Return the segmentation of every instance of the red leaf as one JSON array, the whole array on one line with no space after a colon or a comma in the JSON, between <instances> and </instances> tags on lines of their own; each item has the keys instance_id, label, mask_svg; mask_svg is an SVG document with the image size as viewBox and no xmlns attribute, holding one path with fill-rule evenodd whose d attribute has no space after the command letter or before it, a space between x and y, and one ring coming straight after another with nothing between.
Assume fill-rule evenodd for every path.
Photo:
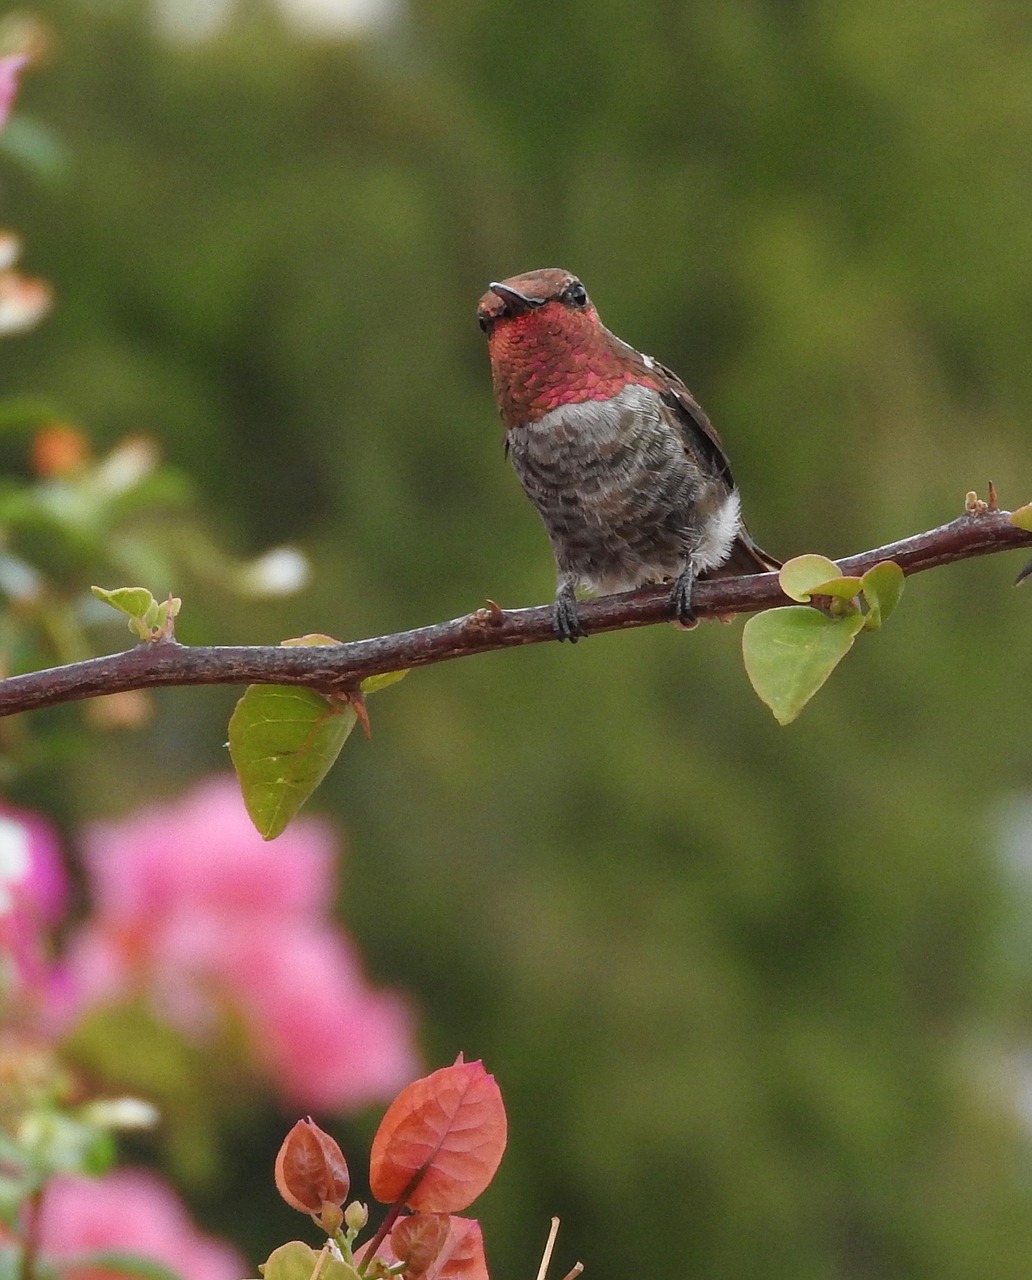
<instances>
[{"instance_id":1,"label":"red leaf","mask_svg":"<svg viewBox=\"0 0 1032 1280\"><path fill-rule=\"evenodd\" d=\"M405 1264L405 1275L412 1280L425 1275L442 1250L449 1236L451 1218L445 1214L419 1213L400 1218L390 1233L390 1249L398 1261Z\"/></svg>"},{"instance_id":2,"label":"red leaf","mask_svg":"<svg viewBox=\"0 0 1032 1280\"><path fill-rule=\"evenodd\" d=\"M507 1123L499 1087L479 1062L466 1063L460 1060L406 1087L388 1107L372 1144L370 1184L372 1193L381 1203L394 1203L402 1198L411 1209L429 1213L453 1213L467 1207L488 1185L498 1166L506 1145Z\"/></svg>"},{"instance_id":3,"label":"red leaf","mask_svg":"<svg viewBox=\"0 0 1032 1280\"><path fill-rule=\"evenodd\" d=\"M275 1162L275 1183L281 1195L290 1206L304 1213L320 1214L327 1205L340 1207L347 1197L350 1184L346 1161L336 1141L309 1118L296 1123L283 1141Z\"/></svg>"},{"instance_id":4,"label":"red leaf","mask_svg":"<svg viewBox=\"0 0 1032 1280\"><path fill-rule=\"evenodd\" d=\"M489 1280L480 1224L477 1220L453 1216L449 1219L451 1224L447 1241L427 1274L426 1280Z\"/></svg>"},{"instance_id":5,"label":"red leaf","mask_svg":"<svg viewBox=\"0 0 1032 1280\"><path fill-rule=\"evenodd\" d=\"M407 1231L417 1237L425 1231L436 1232L439 1228L426 1228L425 1221L447 1224L447 1233L435 1258L424 1273L420 1274L406 1267L403 1280L489 1280L480 1225L477 1220L450 1215L431 1215L417 1214L401 1219L392 1232L390 1240L383 1243L376 1254L390 1267L407 1260L398 1254L396 1244L405 1249ZM355 1263L363 1263L369 1248L366 1244L355 1251ZM418 1265L418 1260L410 1255L411 1261Z\"/></svg>"}]
</instances>

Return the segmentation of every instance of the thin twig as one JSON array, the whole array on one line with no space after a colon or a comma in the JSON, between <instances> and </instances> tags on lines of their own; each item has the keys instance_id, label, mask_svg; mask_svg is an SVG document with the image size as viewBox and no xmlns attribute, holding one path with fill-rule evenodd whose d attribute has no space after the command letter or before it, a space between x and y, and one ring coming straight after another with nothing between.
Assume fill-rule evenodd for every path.
<instances>
[{"instance_id":1,"label":"thin twig","mask_svg":"<svg viewBox=\"0 0 1032 1280\"><path fill-rule=\"evenodd\" d=\"M268 683L305 685L327 692L349 690L365 677L404 668L429 665L489 651L555 640L551 606L504 611L492 602L469 615L419 629L331 646L297 647L265 646L184 646L172 641L147 642L125 652L0 680L0 716L133 689L167 686ZM1032 535L1010 523L1008 512L988 509L968 513L939 528L837 561L844 574L860 574L882 560L893 559L907 575L969 558L1032 545ZM774 574L704 580L698 584L692 601L700 619L754 612L787 602ZM668 587L658 586L581 603L578 614L588 635L667 622Z\"/></svg>"},{"instance_id":2,"label":"thin twig","mask_svg":"<svg viewBox=\"0 0 1032 1280\"><path fill-rule=\"evenodd\" d=\"M537 1274L536 1280L545 1280L560 1225L560 1219L556 1216L552 1216L550 1223L550 1229Z\"/></svg>"}]
</instances>

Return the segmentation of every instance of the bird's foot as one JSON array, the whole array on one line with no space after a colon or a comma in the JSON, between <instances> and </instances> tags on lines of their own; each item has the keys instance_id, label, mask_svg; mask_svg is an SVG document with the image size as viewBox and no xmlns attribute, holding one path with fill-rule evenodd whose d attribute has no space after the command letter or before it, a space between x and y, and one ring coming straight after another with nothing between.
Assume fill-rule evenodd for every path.
<instances>
[{"instance_id":1,"label":"bird's foot","mask_svg":"<svg viewBox=\"0 0 1032 1280\"><path fill-rule=\"evenodd\" d=\"M687 629L694 629L698 624L692 601L696 576L694 568L688 567L683 570L674 583L669 596L668 609L675 622Z\"/></svg>"},{"instance_id":2,"label":"bird's foot","mask_svg":"<svg viewBox=\"0 0 1032 1280\"><path fill-rule=\"evenodd\" d=\"M553 612L553 628L559 640L574 643L586 634L580 622L575 594L572 586L560 586L556 596Z\"/></svg>"}]
</instances>

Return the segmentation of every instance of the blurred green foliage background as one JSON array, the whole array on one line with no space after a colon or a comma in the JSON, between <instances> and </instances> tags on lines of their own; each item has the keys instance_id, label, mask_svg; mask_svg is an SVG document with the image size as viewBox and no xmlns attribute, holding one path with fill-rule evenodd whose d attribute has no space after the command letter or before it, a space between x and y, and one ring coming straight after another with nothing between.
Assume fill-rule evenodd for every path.
<instances>
[{"instance_id":1,"label":"blurred green foliage background","mask_svg":"<svg viewBox=\"0 0 1032 1280\"><path fill-rule=\"evenodd\" d=\"M301 38L277 10L244 2L209 39L178 43L160 35L149 7L126 0L55 0L32 7L53 30L50 62L27 78L18 110L58 138L46 178L7 160L1 216L26 238L25 266L56 284L57 311L38 332L0 346L4 390L50 397L105 446L142 430L194 479L222 537L242 555L289 538L312 552L317 585L293 602L242 607L152 581L187 598L177 633L186 642L272 642L310 630L357 638L445 619L494 598L507 607L548 601L554 582L546 538L505 463L475 304L487 281L548 264L576 270L613 331L676 368L707 408L727 442L753 535L774 554L848 554L951 519L991 477L1008 508L1032 499L1032 11L1020 1L830 0L411 0L382 31L334 41ZM561 1214L560 1262L582 1257L593 1280L640 1268L703 1280L1027 1276L1032 1260L1032 1137L1020 1128L1014 1059L1032 1025L1029 973L1004 947L996 814L1003 799L1029 786L1032 590L1010 592L1020 559L1000 555L915 578L887 631L864 640L798 723L781 730L747 687L735 626L649 630L479 658L417 672L374 706L374 742L353 741L314 803L345 825L349 847L340 909L376 976L415 993L431 1067L464 1050L497 1074L510 1109L511 1147L480 1212L496 1276L532 1275L550 1213ZM83 734L76 707L37 717L63 751L13 785L12 796L76 822L125 810L226 764L223 746L233 691L162 693L157 723L122 735ZM255 1114L219 1184L192 1188L201 1219L241 1240L255 1260L296 1227L276 1212L270 1172L283 1118ZM367 1117L342 1130L355 1150L374 1122Z\"/></svg>"}]
</instances>

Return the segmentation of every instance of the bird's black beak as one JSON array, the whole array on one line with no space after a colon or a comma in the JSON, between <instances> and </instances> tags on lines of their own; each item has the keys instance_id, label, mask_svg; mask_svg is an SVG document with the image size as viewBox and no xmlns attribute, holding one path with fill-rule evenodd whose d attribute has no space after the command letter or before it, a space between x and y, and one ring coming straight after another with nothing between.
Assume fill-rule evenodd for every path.
<instances>
[{"instance_id":1,"label":"bird's black beak","mask_svg":"<svg viewBox=\"0 0 1032 1280\"><path fill-rule=\"evenodd\" d=\"M515 314L530 310L543 304L544 299L528 297L506 284L492 281L489 285L489 289L494 292L508 304L511 310Z\"/></svg>"}]
</instances>

